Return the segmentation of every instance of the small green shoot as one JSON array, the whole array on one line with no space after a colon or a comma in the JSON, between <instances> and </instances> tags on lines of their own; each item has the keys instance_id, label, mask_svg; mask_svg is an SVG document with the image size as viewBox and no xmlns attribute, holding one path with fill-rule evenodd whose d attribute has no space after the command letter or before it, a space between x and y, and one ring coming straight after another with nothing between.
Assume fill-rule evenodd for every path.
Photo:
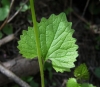
<instances>
[{"instance_id":1,"label":"small green shoot","mask_svg":"<svg viewBox=\"0 0 100 87\"><path fill-rule=\"evenodd\" d=\"M66 83L66 87L97 87L92 85L93 84L86 83L82 83L85 81L83 80L88 80L89 78L89 73L86 65L84 63L80 65L75 69L74 74L74 76L77 78L69 78L67 82ZM80 84L79 82L78 84L77 80L81 80Z\"/></svg>"},{"instance_id":2,"label":"small green shoot","mask_svg":"<svg viewBox=\"0 0 100 87\"><path fill-rule=\"evenodd\" d=\"M74 75L76 78L82 80L80 79L84 80L88 80L89 78L89 73L86 65L84 63L82 64L75 69L74 71Z\"/></svg>"}]
</instances>

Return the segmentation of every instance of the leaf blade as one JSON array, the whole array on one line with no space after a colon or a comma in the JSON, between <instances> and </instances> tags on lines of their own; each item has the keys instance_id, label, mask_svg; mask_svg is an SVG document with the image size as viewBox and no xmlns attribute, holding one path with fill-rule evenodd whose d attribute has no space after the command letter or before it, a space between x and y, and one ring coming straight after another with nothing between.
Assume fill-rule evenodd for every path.
<instances>
[{"instance_id":1,"label":"leaf blade","mask_svg":"<svg viewBox=\"0 0 100 87\"><path fill-rule=\"evenodd\" d=\"M29 27L27 32L25 29L20 37L20 39L22 40L18 41L18 45L17 48L21 51L19 51L23 56L23 57L32 59L33 58L37 57L37 52L35 40L33 29L32 27Z\"/></svg>"},{"instance_id":2,"label":"leaf blade","mask_svg":"<svg viewBox=\"0 0 100 87\"><path fill-rule=\"evenodd\" d=\"M86 65L85 64L84 62L83 64L79 65L74 71L74 76L78 79L88 80L89 78L89 73Z\"/></svg>"},{"instance_id":3,"label":"leaf blade","mask_svg":"<svg viewBox=\"0 0 100 87\"><path fill-rule=\"evenodd\" d=\"M45 61L49 59L50 60L52 61L52 66L53 64L54 70L55 68L58 73L58 71L62 72L67 70L69 71L68 67L67 66L69 66L69 68L75 67L74 66L73 62L77 61L76 60L76 58L78 55L76 50L78 47L79 46L75 45L76 40L73 38L72 37L74 30L71 29L71 25L73 25L69 22L67 22L66 17L64 13L61 14L57 16L53 14L49 19L42 20L42 22L46 22L44 23L46 27L47 26L45 30L46 30L46 38L45 36L46 44L46 49L47 53L45 55L44 53L45 59ZM63 68L62 70L58 67L62 67ZM69 58L66 57L70 56L69 57ZM59 63L60 65L60 66L58 65ZM43 46L42 44L41 47ZM42 41L41 39L40 41ZM67 37L69 38L66 38ZM75 56L72 56L73 55ZM65 67L66 66L66 69Z\"/></svg>"},{"instance_id":4,"label":"leaf blade","mask_svg":"<svg viewBox=\"0 0 100 87\"><path fill-rule=\"evenodd\" d=\"M66 19L66 15L63 13L62 13L58 15L51 15L48 19L42 18L41 22L39 24L38 22L39 32L39 36L41 48L42 59L45 61L50 60L52 61L53 68L58 72L58 71L60 72L69 71L71 70L69 69L74 67L74 63L76 60L76 58L78 55L77 51L76 51L78 47L75 43L76 41L76 39L72 37L72 36L74 32L73 28L72 30L71 27L72 23L68 22ZM22 51L19 52L22 53L24 57L29 57L29 58L36 57L37 55L35 40L33 31L31 28L29 31L29 28L27 32L26 30L21 37L22 41L19 41L18 44L19 44L18 48ZM30 38L32 34L33 37L30 40ZM24 44L24 46L21 46L21 44ZM30 56L31 54L32 53L33 53L32 56ZM32 44L29 43L31 42ZM29 49L28 47L29 44ZM33 45L35 46L30 46ZM31 50L29 51L26 50ZM26 51L26 55L25 52L25 51ZM23 49L25 48L25 50ZM26 49L25 47L26 46Z\"/></svg>"}]
</instances>

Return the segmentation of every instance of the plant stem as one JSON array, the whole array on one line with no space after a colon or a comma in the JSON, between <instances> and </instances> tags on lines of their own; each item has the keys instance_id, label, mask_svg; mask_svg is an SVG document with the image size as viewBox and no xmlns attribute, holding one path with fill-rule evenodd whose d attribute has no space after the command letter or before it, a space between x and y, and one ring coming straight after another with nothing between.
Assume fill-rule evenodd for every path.
<instances>
[{"instance_id":1,"label":"plant stem","mask_svg":"<svg viewBox=\"0 0 100 87\"><path fill-rule=\"evenodd\" d=\"M39 34L39 30L37 24L35 12L34 5L34 0L30 0L30 3L32 15L32 19L34 26L34 31L36 43L37 49L38 58L40 70L41 80L41 87L45 87L44 84L44 75L43 68L43 64L41 56L41 52L40 45ZM34 44L33 43L33 45L34 45Z\"/></svg>"}]
</instances>

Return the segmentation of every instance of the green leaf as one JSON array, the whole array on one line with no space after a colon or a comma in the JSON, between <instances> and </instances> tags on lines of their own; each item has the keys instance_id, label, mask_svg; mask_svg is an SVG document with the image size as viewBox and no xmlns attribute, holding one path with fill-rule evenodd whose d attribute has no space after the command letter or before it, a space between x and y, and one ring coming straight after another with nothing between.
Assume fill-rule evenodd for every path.
<instances>
[{"instance_id":1,"label":"green leaf","mask_svg":"<svg viewBox=\"0 0 100 87\"><path fill-rule=\"evenodd\" d=\"M96 71L94 72L97 77L100 78L100 67L98 67L94 70Z\"/></svg>"},{"instance_id":2,"label":"green leaf","mask_svg":"<svg viewBox=\"0 0 100 87\"><path fill-rule=\"evenodd\" d=\"M33 77L32 76L28 76L26 77L22 77L21 79L28 83L30 83L28 84L32 87L39 87L39 85L35 82Z\"/></svg>"},{"instance_id":3,"label":"green leaf","mask_svg":"<svg viewBox=\"0 0 100 87\"><path fill-rule=\"evenodd\" d=\"M75 78L69 78L69 79L66 84L66 87L80 87Z\"/></svg>"},{"instance_id":4,"label":"green leaf","mask_svg":"<svg viewBox=\"0 0 100 87\"><path fill-rule=\"evenodd\" d=\"M27 80L27 82L31 82L33 79L33 77L28 77Z\"/></svg>"},{"instance_id":5,"label":"green leaf","mask_svg":"<svg viewBox=\"0 0 100 87\"><path fill-rule=\"evenodd\" d=\"M7 24L7 26L6 24L3 28L3 32L7 35L12 34L13 33L13 29L12 26Z\"/></svg>"},{"instance_id":6,"label":"green leaf","mask_svg":"<svg viewBox=\"0 0 100 87\"><path fill-rule=\"evenodd\" d=\"M26 4L22 7L21 11L23 12L27 11L30 7ZM22 5L23 5L23 4L22 3Z\"/></svg>"},{"instance_id":7,"label":"green leaf","mask_svg":"<svg viewBox=\"0 0 100 87\"><path fill-rule=\"evenodd\" d=\"M39 84L33 80L29 83L31 87L39 87Z\"/></svg>"},{"instance_id":8,"label":"green leaf","mask_svg":"<svg viewBox=\"0 0 100 87\"><path fill-rule=\"evenodd\" d=\"M9 12L10 4L9 0L2 0L1 2L3 6L3 7L0 8L0 21L2 21L7 17Z\"/></svg>"},{"instance_id":9,"label":"green leaf","mask_svg":"<svg viewBox=\"0 0 100 87\"><path fill-rule=\"evenodd\" d=\"M76 41L76 39L72 37L72 36L74 32L73 28L72 30L71 27L72 23L71 23L66 20L66 15L64 13L60 13L62 14L56 15L52 14L49 18L49 19L42 18L41 22L39 23L38 24L39 30L39 34L41 47L42 59L43 57L44 61L51 60L52 62L53 68L57 71L63 72L64 71L70 71L70 68L74 67L74 63L76 60L77 55L78 57L77 51L76 51L78 47L75 43ZM28 31L23 30L23 35L20 36L21 40L17 43L19 44L18 47L20 51L20 52L24 57L28 58L32 58L37 57L37 51L36 47L34 34L33 29L34 28L29 27Z\"/></svg>"},{"instance_id":10,"label":"green leaf","mask_svg":"<svg viewBox=\"0 0 100 87\"><path fill-rule=\"evenodd\" d=\"M92 85L92 84L87 83L83 83L82 85L81 83L81 87L97 87Z\"/></svg>"},{"instance_id":11,"label":"green leaf","mask_svg":"<svg viewBox=\"0 0 100 87\"><path fill-rule=\"evenodd\" d=\"M0 30L0 40L2 38L3 34Z\"/></svg>"},{"instance_id":12,"label":"green leaf","mask_svg":"<svg viewBox=\"0 0 100 87\"><path fill-rule=\"evenodd\" d=\"M9 12L9 7L7 6L0 8L0 21L3 21L7 16Z\"/></svg>"},{"instance_id":13,"label":"green leaf","mask_svg":"<svg viewBox=\"0 0 100 87\"><path fill-rule=\"evenodd\" d=\"M18 41L19 46L18 44L18 50L19 48L20 52L23 56L24 57L34 59L32 58L37 57L37 52L35 40L34 33L33 29L30 27L29 26L28 31L24 30L23 31L23 35L20 36L20 39L22 40Z\"/></svg>"},{"instance_id":14,"label":"green leaf","mask_svg":"<svg viewBox=\"0 0 100 87\"><path fill-rule=\"evenodd\" d=\"M7 5L10 6L10 0L2 0L1 2L3 6Z\"/></svg>"},{"instance_id":15,"label":"green leaf","mask_svg":"<svg viewBox=\"0 0 100 87\"><path fill-rule=\"evenodd\" d=\"M77 79L81 79L88 80L89 78L89 73L86 65L84 63L82 64L75 69L74 71L74 75Z\"/></svg>"}]
</instances>

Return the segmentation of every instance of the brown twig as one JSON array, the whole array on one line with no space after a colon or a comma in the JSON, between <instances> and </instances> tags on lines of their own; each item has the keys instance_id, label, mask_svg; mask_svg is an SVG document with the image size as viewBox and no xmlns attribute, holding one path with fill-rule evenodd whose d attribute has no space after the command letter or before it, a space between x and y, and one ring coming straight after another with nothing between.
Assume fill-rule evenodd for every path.
<instances>
[{"instance_id":1,"label":"brown twig","mask_svg":"<svg viewBox=\"0 0 100 87\"><path fill-rule=\"evenodd\" d=\"M65 87L63 86L66 85L67 79L64 79L62 84L61 87Z\"/></svg>"},{"instance_id":2,"label":"brown twig","mask_svg":"<svg viewBox=\"0 0 100 87\"><path fill-rule=\"evenodd\" d=\"M12 35L9 35L2 39L0 39L0 46L5 44L6 43L11 41L15 38L14 34L10 34Z\"/></svg>"},{"instance_id":3,"label":"brown twig","mask_svg":"<svg viewBox=\"0 0 100 87\"><path fill-rule=\"evenodd\" d=\"M28 1L29 0L26 0L22 6L16 11L12 17L8 19L7 23L8 23L15 17L16 17L23 7Z\"/></svg>"},{"instance_id":4,"label":"brown twig","mask_svg":"<svg viewBox=\"0 0 100 87\"><path fill-rule=\"evenodd\" d=\"M7 36L0 40L0 46L6 44L8 42L13 41L11 40L15 39L16 34L18 33L20 29L18 29L15 33ZM26 0L24 3L15 13L9 20L8 18L6 22L5 20L5 23L2 24L2 27L0 27L1 28L7 23L8 23L19 13L22 8L28 1L29 0ZM13 3L12 3L10 8L11 8Z\"/></svg>"},{"instance_id":5,"label":"brown twig","mask_svg":"<svg viewBox=\"0 0 100 87\"><path fill-rule=\"evenodd\" d=\"M8 69L19 77L23 77L31 75L36 75L39 71L39 66L37 58L31 59L31 60L23 58L23 57L19 55L20 56L15 57L12 59L2 63L2 65ZM14 81L8 78L7 77L7 76L2 74L1 72L0 75L0 87L11 82L12 82Z\"/></svg>"},{"instance_id":6,"label":"brown twig","mask_svg":"<svg viewBox=\"0 0 100 87\"><path fill-rule=\"evenodd\" d=\"M27 0L25 1L23 5L19 8L11 18L9 18L10 12L14 2L14 0L12 0L10 7L10 10L8 16L1 26L0 25L0 30L7 24L5 23L9 23L14 17L16 17L21 10L24 5L29 1Z\"/></svg>"},{"instance_id":7,"label":"brown twig","mask_svg":"<svg viewBox=\"0 0 100 87\"><path fill-rule=\"evenodd\" d=\"M0 72L13 80L17 83L22 87L30 87L27 83L22 80L17 76L9 70L2 65L2 63L0 63Z\"/></svg>"},{"instance_id":8,"label":"brown twig","mask_svg":"<svg viewBox=\"0 0 100 87\"><path fill-rule=\"evenodd\" d=\"M8 15L6 19L0 27L0 30L5 26L7 22L11 11L14 1L15 0L12 0L10 5L10 9Z\"/></svg>"},{"instance_id":9,"label":"brown twig","mask_svg":"<svg viewBox=\"0 0 100 87\"><path fill-rule=\"evenodd\" d=\"M78 14L74 11L72 13L79 19L85 23L88 24L88 21L84 18Z\"/></svg>"}]
</instances>

